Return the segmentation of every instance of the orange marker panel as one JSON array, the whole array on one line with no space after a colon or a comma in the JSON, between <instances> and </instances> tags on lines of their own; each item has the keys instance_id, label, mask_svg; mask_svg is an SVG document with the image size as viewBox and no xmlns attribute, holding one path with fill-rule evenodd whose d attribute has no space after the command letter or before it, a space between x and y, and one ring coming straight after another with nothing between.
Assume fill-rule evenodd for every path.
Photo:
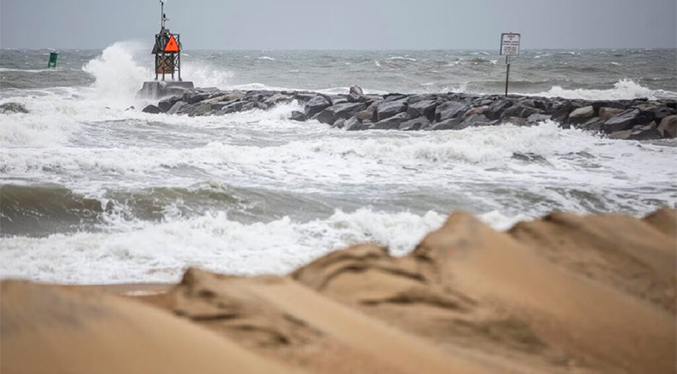
<instances>
[{"instance_id":1,"label":"orange marker panel","mask_svg":"<svg viewBox=\"0 0 677 374\"><path fill-rule=\"evenodd\" d=\"M176 40L173 35L171 35L164 49L164 52L179 52L179 47Z\"/></svg>"}]
</instances>

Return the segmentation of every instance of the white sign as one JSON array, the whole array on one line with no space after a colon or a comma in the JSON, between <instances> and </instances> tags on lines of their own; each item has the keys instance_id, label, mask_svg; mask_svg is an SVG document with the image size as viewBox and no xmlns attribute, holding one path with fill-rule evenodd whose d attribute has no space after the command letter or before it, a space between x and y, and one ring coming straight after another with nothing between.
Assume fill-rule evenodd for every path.
<instances>
[{"instance_id":1,"label":"white sign","mask_svg":"<svg viewBox=\"0 0 677 374\"><path fill-rule=\"evenodd\" d=\"M521 34L507 33L503 33L501 37L501 55L511 56L515 56L519 55L520 45L520 40Z\"/></svg>"}]
</instances>

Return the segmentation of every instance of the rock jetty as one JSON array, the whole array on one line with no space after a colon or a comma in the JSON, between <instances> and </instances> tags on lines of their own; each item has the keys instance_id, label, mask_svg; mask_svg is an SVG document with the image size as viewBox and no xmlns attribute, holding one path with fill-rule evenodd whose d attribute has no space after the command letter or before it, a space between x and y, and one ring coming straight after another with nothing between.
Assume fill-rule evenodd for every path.
<instances>
[{"instance_id":1,"label":"rock jetty","mask_svg":"<svg viewBox=\"0 0 677 374\"><path fill-rule=\"evenodd\" d=\"M311 120L348 131L385 130L417 131L460 130L470 127L493 126L508 123L518 126L532 126L547 120L554 121L564 128L576 128L603 133L614 139L651 140L677 137L677 102L673 100L651 100L647 99L590 101L526 96L476 95L456 93L422 94L406 94L392 93L383 95L365 94L361 88L353 86L348 93L331 95L304 91L224 91L214 88L186 90L183 94L164 99L143 109L146 113L164 113L176 115L201 116L221 115L258 109L267 110L279 105L295 101L304 107L303 111L293 111L290 116L291 120L304 122Z\"/></svg>"}]
</instances>

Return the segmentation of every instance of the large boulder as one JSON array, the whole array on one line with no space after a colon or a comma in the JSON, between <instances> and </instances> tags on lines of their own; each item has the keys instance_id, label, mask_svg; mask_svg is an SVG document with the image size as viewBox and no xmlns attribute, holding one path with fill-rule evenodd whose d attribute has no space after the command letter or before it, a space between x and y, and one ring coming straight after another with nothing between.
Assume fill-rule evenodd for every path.
<instances>
[{"instance_id":1,"label":"large boulder","mask_svg":"<svg viewBox=\"0 0 677 374\"><path fill-rule=\"evenodd\" d=\"M344 127L347 131L361 131L371 129L374 124L370 121L366 120L362 122L361 123L353 118L350 119L345 122Z\"/></svg>"},{"instance_id":2,"label":"large boulder","mask_svg":"<svg viewBox=\"0 0 677 374\"><path fill-rule=\"evenodd\" d=\"M401 124L406 121L410 119L409 115L405 112L402 112L393 116L380 121L374 124L373 129L390 130L394 130L399 129Z\"/></svg>"},{"instance_id":3,"label":"large boulder","mask_svg":"<svg viewBox=\"0 0 677 374\"><path fill-rule=\"evenodd\" d=\"M195 103L209 99L211 97L211 93L192 90L188 91L186 91L183 95L181 100L189 104L195 104Z\"/></svg>"},{"instance_id":4,"label":"large boulder","mask_svg":"<svg viewBox=\"0 0 677 374\"><path fill-rule=\"evenodd\" d=\"M309 118L313 117L327 108L331 106L331 102L326 98L324 96L316 95L307 103L304 109L304 114Z\"/></svg>"},{"instance_id":5,"label":"large boulder","mask_svg":"<svg viewBox=\"0 0 677 374\"><path fill-rule=\"evenodd\" d=\"M213 103L210 104L213 110L218 111L219 111L225 107L241 100L234 100L232 101L220 101ZM203 102L206 103L208 102Z\"/></svg>"},{"instance_id":6,"label":"large boulder","mask_svg":"<svg viewBox=\"0 0 677 374\"><path fill-rule=\"evenodd\" d=\"M618 101L595 101L590 104L592 105L596 115L600 117L600 110L603 108L619 109L622 111L628 108L627 107L626 105Z\"/></svg>"},{"instance_id":7,"label":"large boulder","mask_svg":"<svg viewBox=\"0 0 677 374\"><path fill-rule=\"evenodd\" d=\"M664 137L669 138L677 138L677 115L671 115L663 118L658 127L658 129Z\"/></svg>"},{"instance_id":8,"label":"large boulder","mask_svg":"<svg viewBox=\"0 0 677 374\"><path fill-rule=\"evenodd\" d=\"M440 123L449 119L454 119L459 117L466 113L470 108L468 105L460 102L452 101L448 101L436 107L435 114L435 120Z\"/></svg>"},{"instance_id":9,"label":"large boulder","mask_svg":"<svg viewBox=\"0 0 677 374\"><path fill-rule=\"evenodd\" d=\"M431 130L435 131L444 130L458 130L465 129L469 125L463 123L463 118L453 118L452 119L448 119L437 123L432 126Z\"/></svg>"},{"instance_id":10,"label":"large boulder","mask_svg":"<svg viewBox=\"0 0 677 374\"><path fill-rule=\"evenodd\" d=\"M350 95L364 96L364 93L362 88L358 86L351 86L349 92Z\"/></svg>"},{"instance_id":11,"label":"large boulder","mask_svg":"<svg viewBox=\"0 0 677 374\"><path fill-rule=\"evenodd\" d=\"M399 129L405 131L410 131L423 130L428 128L431 126L431 122L425 117L419 117L401 123Z\"/></svg>"},{"instance_id":12,"label":"large boulder","mask_svg":"<svg viewBox=\"0 0 677 374\"><path fill-rule=\"evenodd\" d=\"M223 95L220 101L231 101L243 99L245 95L241 92L237 90L235 90L230 92Z\"/></svg>"},{"instance_id":13,"label":"large boulder","mask_svg":"<svg viewBox=\"0 0 677 374\"><path fill-rule=\"evenodd\" d=\"M167 114L172 115L179 114L179 110L180 112L184 106L188 105L188 104L182 101L178 101L166 112Z\"/></svg>"},{"instance_id":14,"label":"large boulder","mask_svg":"<svg viewBox=\"0 0 677 374\"><path fill-rule=\"evenodd\" d=\"M488 118L492 120L497 120L501 118L503 111L510 107L514 105L512 101L508 100L495 100L483 114Z\"/></svg>"},{"instance_id":15,"label":"large boulder","mask_svg":"<svg viewBox=\"0 0 677 374\"><path fill-rule=\"evenodd\" d=\"M352 118L345 120L345 122L343 124L343 128L350 131L355 131L350 129L356 126L358 127L362 125L361 124L359 120L355 117L352 117Z\"/></svg>"},{"instance_id":16,"label":"large boulder","mask_svg":"<svg viewBox=\"0 0 677 374\"><path fill-rule=\"evenodd\" d=\"M656 128L656 124L654 123L648 125L642 126L638 126L633 129L615 132L608 136L613 139L626 140L655 140L660 139L663 137L659 130Z\"/></svg>"},{"instance_id":17,"label":"large boulder","mask_svg":"<svg viewBox=\"0 0 677 374\"><path fill-rule=\"evenodd\" d=\"M303 112L297 111L292 111L290 118L293 121L301 122L305 122L307 119L307 118Z\"/></svg>"},{"instance_id":18,"label":"large boulder","mask_svg":"<svg viewBox=\"0 0 677 374\"><path fill-rule=\"evenodd\" d=\"M159 101L157 107L164 113L165 113L170 110L172 106L182 98L178 96L174 96L169 98Z\"/></svg>"},{"instance_id":19,"label":"large boulder","mask_svg":"<svg viewBox=\"0 0 677 374\"><path fill-rule=\"evenodd\" d=\"M609 107L601 107L599 110L599 118L601 122L605 122L614 117L618 115L624 111L624 109Z\"/></svg>"},{"instance_id":20,"label":"large boulder","mask_svg":"<svg viewBox=\"0 0 677 374\"><path fill-rule=\"evenodd\" d=\"M7 114L8 113L29 113L29 112L24 105L19 103L13 102L10 102L6 103L0 104L0 112Z\"/></svg>"},{"instance_id":21,"label":"large boulder","mask_svg":"<svg viewBox=\"0 0 677 374\"><path fill-rule=\"evenodd\" d=\"M658 122L659 123L665 118L674 114L675 114L675 110L666 106L661 106L653 111L654 116L654 120Z\"/></svg>"},{"instance_id":22,"label":"large boulder","mask_svg":"<svg viewBox=\"0 0 677 374\"><path fill-rule=\"evenodd\" d=\"M576 106L569 101L566 101L562 103L556 103L552 106L554 111L551 117L552 120L561 124L563 124L567 121L569 117L569 113L570 113L579 108L579 106Z\"/></svg>"},{"instance_id":23,"label":"large boulder","mask_svg":"<svg viewBox=\"0 0 677 374\"><path fill-rule=\"evenodd\" d=\"M145 113L156 114L162 113L162 110L156 106L154 105L148 105L141 111Z\"/></svg>"},{"instance_id":24,"label":"large boulder","mask_svg":"<svg viewBox=\"0 0 677 374\"><path fill-rule=\"evenodd\" d=\"M646 117L642 116L639 109L629 109L610 119L604 122L602 126L601 125L601 130L608 134L611 133L631 129L635 126L640 125L644 125L650 122Z\"/></svg>"},{"instance_id":25,"label":"large boulder","mask_svg":"<svg viewBox=\"0 0 677 374\"><path fill-rule=\"evenodd\" d=\"M434 120L437 103L435 100L422 100L408 105L407 112L411 118L415 118L419 117L424 116L430 121Z\"/></svg>"},{"instance_id":26,"label":"large boulder","mask_svg":"<svg viewBox=\"0 0 677 374\"><path fill-rule=\"evenodd\" d=\"M323 123L332 125L336 121L339 119L347 119L353 116L358 112L366 109L366 105L363 103L349 103L345 103L336 105L329 107L321 112L314 118Z\"/></svg>"},{"instance_id":27,"label":"large boulder","mask_svg":"<svg viewBox=\"0 0 677 374\"><path fill-rule=\"evenodd\" d=\"M534 126L551 119L551 115L541 114L536 113L527 117L527 125L530 126Z\"/></svg>"},{"instance_id":28,"label":"large boulder","mask_svg":"<svg viewBox=\"0 0 677 374\"><path fill-rule=\"evenodd\" d=\"M532 115L541 113L541 110L528 106L519 104L511 107L502 112L501 118L503 119L512 117L527 118Z\"/></svg>"},{"instance_id":29,"label":"large boulder","mask_svg":"<svg viewBox=\"0 0 677 374\"><path fill-rule=\"evenodd\" d=\"M232 113L248 111L254 109L256 106L254 102L246 101L236 101L226 106L219 110L216 114L219 115L223 115Z\"/></svg>"},{"instance_id":30,"label":"large boulder","mask_svg":"<svg viewBox=\"0 0 677 374\"><path fill-rule=\"evenodd\" d=\"M594 117L595 115L594 109L592 105L579 108L573 111L569 115L569 121L576 123L583 123L590 119Z\"/></svg>"},{"instance_id":31,"label":"large boulder","mask_svg":"<svg viewBox=\"0 0 677 374\"><path fill-rule=\"evenodd\" d=\"M372 121L376 120L376 105L371 105L366 109L357 113L356 113L355 117L361 122L367 120Z\"/></svg>"},{"instance_id":32,"label":"large boulder","mask_svg":"<svg viewBox=\"0 0 677 374\"><path fill-rule=\"evenodd\" d=\"M189 115L191 117L199 116L203 116L209 114L212 110L212 105L207 103L197 103L194 107L194 108Z\"/></svg>"},{"instance_id":33,"label":"large boulder","mask_svg":"<svg viewBox=\"0 0 677 374\"><path fill-rule=\"evenodd\" d=\"M382 102L377 105L376 110L376 118L378 122L383 120L394 116L407 110L407 101L406 97L398 100L388 100L388 98ZM395 97L394 95L390 97Z\"/></svg>"},{"instance_id":34,"label":"large boulder","mask_svg":"<svg viewBox=\"0 0 677 374\"><path fill-rule=\"evenodd\" d=\"M304 104L309 102L316 97L317 97L317 93L299 92L295 92L294 94L294 98L300 103Z\"/></svg>"},{"instance_id":35,"label":"large boulder","mask_svg":"<svg viewBox=\"0 0 677 374\"><path fill-rule=\"evenodd\" d=\"M283 103L287 103L291 102L294 98L293 96L281 94L282 93L277 93L272 96L266 99L264 103L268 105L269 106L274 106Z\"/></svg>"},{"instance_id":36,"label":"large boulder","mask_svg":"<svg viewBox=\"0 0 677 374\"><path fill-rule=\"evenodd\" d=\"M489 119L489 118L482 114L474 114L464 118L463 125L470 127L490 126L497 123L497 121L493 121Z\"/></svg>"}]
</instances>

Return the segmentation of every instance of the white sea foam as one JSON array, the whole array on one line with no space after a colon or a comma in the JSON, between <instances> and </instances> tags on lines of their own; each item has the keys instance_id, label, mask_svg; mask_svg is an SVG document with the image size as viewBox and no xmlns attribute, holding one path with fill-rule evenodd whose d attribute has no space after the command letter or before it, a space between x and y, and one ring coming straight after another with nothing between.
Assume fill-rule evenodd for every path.
<instances>
[{"instance_id":1,"label":"white sea foam","mask_svg":"<svg viewBox=\"0 0 677 374\"><path fill-rule=\"evenodd\" d=\"M389 247L391 254L398 256L408 254L427 233L440 227L447 217L435 212L419 215L405 212L397 213L376 212L367 207L350 213L337 211L328 218L306 222L295 222L287 217L267 223L242 224L229 219L225 213L215 213L189 219L179 218L160 223L135 223L111 233L91 233L59 234L44 238L0 238L0 278L15 277L46 281L86 284L133 282L176 282L187 267L199 267L222 273L244 275L268 273L285 274L329 252L355 244L374 242ZM521 217L507 217L495 211L478 217L498 229L506 229Z\"/></svg>"},{"instance_id":2,"label":"white sea foam","mask_svg":"<svg viewBox=\"0 0 677 374\"><path fill-rule=\"evenodd\" d=\"M376 242L389 246L393 254L402 255L410 251L425 234L441 225L445 217L433 212L420 216L409 213L388 214L367 209L361 209L351 213L337 212L326 219L307 222L297 222L284 218L268 223L242 224L228 219L225 213L210 214L186 220L179 219L161 223L145 223L116 233L80 233L69 235L54 235L48 238L0 238L0 277L19 277L39 280L75 283L104 283L148 281L177 281L183 269L189 266L197 266L228 274L286 273L330 251L365 242Z\"/></svg>"},{"instance_id":3,"label":"white sea foam","mask_svg":"<svg viewBox=\"0 0 677 374\"><path fill-rule=\"evenodd\" d=\"M666 91L655 91L641 85L629 79L623 79L614 84L613 88L603 90L595 89L565 89L559 86L554 86L548 91L535 94L536 96L553 97L559 97L569 99L600 100L617 100L643 98L653 99L669 97L673 98L677 98L677 93Z\"/></svg>"}]
</instances>

